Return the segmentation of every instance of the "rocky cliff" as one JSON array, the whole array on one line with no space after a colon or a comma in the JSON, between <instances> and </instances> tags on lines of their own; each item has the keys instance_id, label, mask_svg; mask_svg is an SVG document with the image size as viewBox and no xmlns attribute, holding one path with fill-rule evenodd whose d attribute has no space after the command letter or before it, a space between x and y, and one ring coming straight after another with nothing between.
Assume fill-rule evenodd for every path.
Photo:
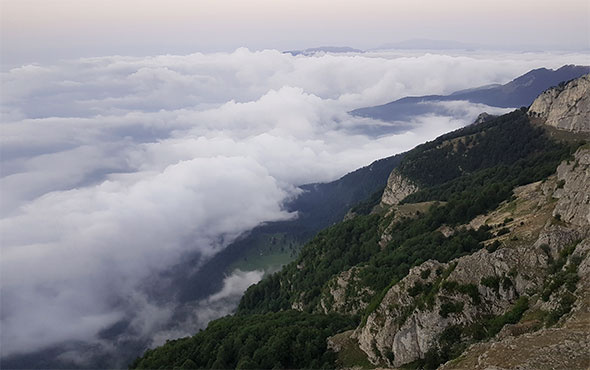
<instances>
[{"instance_id":1,"label":"rocky cliff","mask_svg":"<svg viewBox=\"0 0 590 370\"><path fill-rule=\"evenodd\" d=\"M369 288L360 284L359 273L362 270L358 267L354 267L337 275L327 283L327 288L322 292L322 296L320 302L321 307L324 313L336 312L346 314L357 314L362 312L366 307L371 298L376 293Z\"/></svg>"},{"instance_id":2,"label":"rocky cliff","mask_svg":"<svg viewBox=\"0 0 590 370\"><path fill-rule=\"evenodd\" d=\"M415 183L405 177L396 169L392 171L388 179L387 184L383 193L381 200L381 204L386 206L397 205L402 200L409 195L417 191L418 187Z\"/></svg>"},{"instance_id":3,"label":"rocky cliff","mask_svg":"<svg viewBox=\"0 0 590 370\"><path fill-rule=\"evenodd\" d=\"M590 73L581 77L547 90L538 97L529 108L529 116L543 119L545 124L560 129L575 132L590 132Z\"/></svg>"},{"instance_id":4,"label":"rocky cliff","mask_svg":"<svg viewBox=\"0 0 590 370\"><path fill-rule=\"evenodd\" d=\"M572 245L572 239L576 245L562 270L550 269L539 297L519 324L508 326L490 342L474 344L459 358L444 365L442 369L465 369L511 368L532 369L546 368L563 369L587 369L590 365L590 305L590 202L589 198L590 178L590 149L586 147L579 150L572 161L562 163L558 168L556 185L551 198L558 199L554 208L552 222L546 224L535 245L548 252L549 261L561 258L570 251L565 246ZM539 321L546 319L547 311L551 321L557 321L557 325L549 328L539 328ZM569 288L567 282L563 283L565 272L569 270L570 276ZM518 330L532 323L538 330ZM557 314L564 314L561 318Z\"/></svg>"},{"instance_id":5,"label":"rocky cliff","mask_svg":"<svg viewBox=\"0 0 590 370\"><path fill-rule=\"evenodd\" d=\"M590 293L587 281L590 259L587 249L590 244L590 148L582 148L576 152L574 159L560 165L557 174L544 181L521 187L515 191L516 197L484 217L492 227L503 218L508 231L487 242L488 248L444 264L430 260L412 269L409 274L386 293L379 306L368 317L364 325L359 326L353 336L374 365L398 366L421 359L449 344L444 342L450 333L459 332L457 340L467 344L481 338L481 334L474 335L479 324L490 318L500 320L526 299L528 311L536 319L513 326L512 332L507 328L497 336L505 336L504 343L514 341L513 336L533 331L528 341L557 329L541 329L561 319L566 322L571 306L571 296L589 297ZM590 360L590 355L581 355L583 343L588 343L588 336L581 335L581 339L568 345L580 350L571 365ZM578 300L573 320L588 320L587 309L582 301ZM563 283L564 276L569 276L571 284ZM496 366L489 359L481 363ZM485 351L491 352L494 345L486 347ZM496 355L499 362L503 357ZM535 352L531 349L531 359Z\"/></svg>"},{"instance_id":6,"label":"rocky cliff","mask_svg":"<svg viewBox=\"0 0 590 370\"><path fill-rule=\"evenodd\" d=\"M590 225L590 151L586 150L580 150L575 156L573 161L562 163L557 170L557 177L559 181L559 187L553 195L553 197L559 199L554 211L553 215L566 222L581 227Z\"/></svg>"}]
</instances>

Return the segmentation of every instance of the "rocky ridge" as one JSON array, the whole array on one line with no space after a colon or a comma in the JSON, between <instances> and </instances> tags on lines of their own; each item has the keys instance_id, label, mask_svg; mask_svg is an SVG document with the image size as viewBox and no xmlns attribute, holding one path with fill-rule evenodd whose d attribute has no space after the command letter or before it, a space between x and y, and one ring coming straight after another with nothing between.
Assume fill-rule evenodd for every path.
<instances>
[{"instance_id":1,"label":"rocky ridge","mask_svg":"<svg viewBox=\"0 0 590 370\"><path fill-rule=\"evenodd\" d=\"M545 124L560 129L575 132L590 132L590 73L579 78L553 88L547 90L538 97L532 104L529 109L529 116L543 119Z\"/></svg>"},{"instance_id":2,"label":"rocky ridge","mask_svg":"<svg viewBox=\"0 0 590 370\"><path fill-rule=\"evenodd\" d=\"M523 318L521 326L538 320L541 313L549 311L558 312L563 309L564 301L570 296L571 311L558 321L556 326L531 332L511 333L517 326L506 327L493 341L473 345L459 358L444 365L442 369L457 369L470 368L474 369L505 368L537 369L541 368L574 369L584 369L590 367L590 355L587 349L590 348L590 273L590 205L588 190L590 186L590 163L589 159L590 148L584 147L577 152L573 161L563 163L558 167L556 187L551 197L557 200L553 212L553 221L545 226L535 245L550 252L550 259L559 258L558 250L563 255L564 245L578 242L565 268L578 264L576 270L577 282L572 293L562 286L547 295L547 285L541 296L529 310L530 314ZM555 276L548 278L550 288L557 281Z\"/></svg>"},{"instance_id":3,"label":"rocky ridge","mask_svg":"<svg viewBox=\"0 0 590 370\"><path fill-rule=\"evenodd\" d=\"M300 314L318 317L338 313L349 320L346 326L330 331L331 337L319 341L337 352L337 366L366 368L404 366L419 368L434 368L449 360L444 366L450 368L589 368L588 342L590 279L590 202L587 190L590 186L590 145L579 145L586 135L541 125L546 118L530 118L524 107L509 114L444 135L407 153L398 170L391 172L381 200L375 193L361 213L322 232L304 248L298 260L248 290L240 305L240 318L251 321L258 313L295 317ZM315 360L299 367L319 367Z\"/></svg>"},{"instance_id":4,"label":"rocky ridge","mask_svg":"<svg viewBox=\"0 0 590 370\"><path fill-rule=\"evenodd\" d=\"M560 165L557 176L542 184L535 184L534 196L527 192L527 204L536 204L537 212L544 210L546 221L538 231L515 227L510 235L518 241L503 240L503 247L491 252L485 249L445 264L434 261L428 261L412 269L408 275L388 291L379 306L352 335L374 365L398 366L423 358L434 348L438 347L441 336L451 327L469 327L485 317L504 315L516 302L519 297L526 297L531 302L531 309L546 313L560 311L564 293L563 286L550 293L546 301L539 298L547 282L547 272L567 247L574 248L569 254L583 259L578 272L581 281L585 275L590 256L586 250L590 241L587 237L590 229L590 204L587 190L590 186L589 168L590 149L582 148L576 153L574 161ZM513 201L515 205L514 214L525 199L518 198ZM575 293L588 295L588 290L581 286ZM536 235L536 241L527 240L531 235ZM564 212L563 218L557 217L558 212Z\"/></svg>"},{"instance_id":5,"label":"rocky ridge","mask_svg":"<svg viewBox=\"0 0 590 370\"><path fill-rule=\"evenodd\" d=\"M386 206L390 206L399 204L404 198L411 194L415 192L419 189L417 185L412 181L404 176L396 169L391 172L389 177L381 199L381 204Z\"/></svg>"},{"instance_id":6,"label":"rocky ridge","mask_svg":"<svg viewBox=\"0 0 590 370\"><path fill-rule=\"evenodd\" d=\"M590 346L590 280L590 240L586 239L576 246L574 257L584 258L577 271L580 280L575 292L578 298L570 314L554 327L533 331L518 332L518 328L528 324L535 323L535 308L531 308L532 314L524 317L525 323L507 326L494 340L473 345L458 358L443 365L440 369L506 369L510 368L527 369L587 369L590 365L590 356L587 351Z\"/></svg>"},{"instance_id":7,"label":"rocky ridge","mask_svg":"<svg viewBox=\"0 0 590 370\"><path fill-rule=\"evenodd\" d=\"M508 353L514 352L513 361L518 367L533 368L552 366L578 367L581 363L590 365L590 357L583 348L590 342L590 334L575 329L590 321L585 308L590 291L586 285L577 283L586 277L590 259L590 152L590 147L586 145L577 151L573 159L562 162L551 178L514 189L515 197L488 214L478 216L466 225L453 227L443 226L439 231L447 237L459 229L484 227L497 230L494 238L485 242L487 248L447 263L431 260L411 269L408 275L386 292L380 303L357 329L348 335L348 341L355 341L373 365L395 367L426 359L455 347L447 341L452 332L456 334L455 341L465 346L476 342L465 355L446 366L463 368L472 353L478 353L478 363L470 362L468 367L485 368L504 365L497 349L501 348ZM590 132L590 74L548 90L535 100L528 114L548 126L575 133ZM418 186L395 169L389 177L378 211L388 216L400 212L400 203L405 197L418 191ZM500 334L486 327L487 334L474 334L483 322L488 323L502 322ZM569 353L568 359L551 359L538 353L544 348L550 353ZM565 345L554 339L561 336L565 341L567 330L563 327L570 328L573 339ZM380 245L386 245L390 238L388 227L382 231ZM513 343L526 342L527 351L520 351ZM391 225L400 219L392 217ZM488 342L480 342L491 335Z\"/></svg>"}]
</instances>

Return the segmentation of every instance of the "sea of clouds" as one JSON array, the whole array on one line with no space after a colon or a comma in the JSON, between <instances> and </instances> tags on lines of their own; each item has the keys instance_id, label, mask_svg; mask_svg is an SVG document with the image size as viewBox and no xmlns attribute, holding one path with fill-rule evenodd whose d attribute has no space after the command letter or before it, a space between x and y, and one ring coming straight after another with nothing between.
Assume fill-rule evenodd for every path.
<instances>
[{"instance_id":1,"label":"sea of clouds","mask_svg":"<svg viewBox=\"0 0 590 370\"><path fill-rule=\"evenodd\" d=\"M468 124L481 112L501 113L505 110L462 102L448 103L449 116L420 116L402 125L349 116L348 110L380 104L409 95L441 94L492 83L504 83L534 68L587 63L587 54L481 54L445 55L414 52L411 56L396 52L294 56L273 50L253 51L243 48L230 53L143 57L110 56L63 61L53 65L29 65L2 71L0 212L1 262L1 340L3 357L37 351L63 343L78 342L107 345L99 333L120 321L128 320L134 336L153 337L164 330L160 324L169 320L174 302L161 303L146 293L141 284L177 264L189 253L199 253L205 261L241 234L264 222L295 218L281 206L300 193L299 184L333 180L376 159L402 152L441 134ZM237 271L225 280L223 290L195 305L195 314L201 318L200 324L231 311L211 307L229 297L238 297L248 285L259 280L263 273Z\"/></svg>"}]
</instances>

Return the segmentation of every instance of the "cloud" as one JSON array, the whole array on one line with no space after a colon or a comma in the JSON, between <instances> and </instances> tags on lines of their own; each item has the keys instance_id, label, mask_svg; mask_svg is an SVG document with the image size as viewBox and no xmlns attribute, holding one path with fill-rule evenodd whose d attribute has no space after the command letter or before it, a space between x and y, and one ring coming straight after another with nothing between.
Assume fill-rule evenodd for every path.
<instances>
[{"instance_id":1,"label":"cloud","mask_svg":"<svg viewBox=\"0 0 590 370\"><path fill-rule=\"evenodd\" d=\"M225 299L241 296L249 286L258 282L262 279L264 272L258 270L245 272L238 269L233 272L230 276L224 279L222 290L212 295L208 299L209 302L216 302Z\"/></svg>"},{"instance_id":2,"label":"cloud","mask_svg":"<svg viewBox=\"0 0 590 370\"><path fill-rule=\"evenodd\" d=\"M242 295L250 285L255 284L261 280L264 275L264 271L259 270L249 271L243 271L236 269L230 275L225 277L222 288L217 292L206 298L189 305L191 314L180 322L178 322L172 327L167 327L162 330L150 332L150 342L149 347L152 348L164 344L166 340L188 336L192 335L200 329L205 327L209 321L231 314L235 309Z\"/></svg>"},{"instance_id":3,"label":"cloud","mask_svg":"<svg viewBox=\"0 0 590 370\"><path fill-rule=\"evenodd\" d=\"M295 57L271 50L255 52L240 48L232 53L173 55L140 58L116 56L72 60L45 66L29 65L3 72L0 201L2 356L30 352L73 341L114 346L102 338L104 331L122 322L128 323L118 340L131 340L134 336L148 340L156 333L171 332L167 325L176 308L174 302L162 302L151 296L144 285L177 264L188 255L200 255L202 262L224 248L239 235L266 221L284 220L294 216L281 208L285 201L299 194L298 184L332 180L371 161L400 152L472 121L482 111L502 113L494 108L462 102L446 102L447 116L423 116L399 125L350 116L346 112L359 107L380 104L406 95L437 94L492 83L503 83L532 68L543 66L555 67L584 59L585 55L423 55L403 56L392 53L376 53ZM196 327L220 313L230 313L245 286L260 279L260 272L236 272L225 280L223 289L205 301L195 302Z\"/></svg>"}]
</instances>

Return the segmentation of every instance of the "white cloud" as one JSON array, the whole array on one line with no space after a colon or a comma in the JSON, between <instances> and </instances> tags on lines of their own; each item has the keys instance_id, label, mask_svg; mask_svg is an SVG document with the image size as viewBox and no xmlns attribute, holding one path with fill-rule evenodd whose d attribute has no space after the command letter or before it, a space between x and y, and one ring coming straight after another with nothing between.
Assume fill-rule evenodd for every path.
<instances>
[{"instance_id":1,"label":"white cloud","mask_svg":"<svg viewBox=\"0 0 590 370\"><path fill-rule=\"evenodd\" d=\"M216 302L225 299L241 296L249 286L258 282L262 279L264 272L258 270L245 272L237 269L229 276L224 279L222 290L212 295L208 299L209 302Z\"/></svg>"},{"instance_id":2,"label":"white cloud","mask_svg":"<svg viewBox=\"0 0 590 370\"><path fill-rule=\"evenodd\" d=\"M332 180L371 161L409 149L422 142L471 122L482 110L499 114L502 110L461 102L445 103L450 116L418 116L405 131L387 123L349 116L347 110L383 103L407 95L447 93L464 88L507 81L532 68L584 61L584 55L416 55L404 58L392 53L295 57L270 50L253 52L240 48L233 53L137 58L119 56L73 60L50 66L25 66L2 73L1 201L0 212L2 295L2 355L38 350L67 340L96 341L100 331L121 320L131 320L130 311L137 314L131 326L138 336L163 331L162 323L169 319L174 303L158 304L150 301L141 290L142 282L177 264L188 253L198 252L205 258L219 251L238 235L262 222L293 217L280 208L284 201L298 193L297 184ZM252 272L229 277L223 290L198 307L199 312L216 312L212 304L240 294L246 285L260 277Z\"/></svg>"}]
</instances>

